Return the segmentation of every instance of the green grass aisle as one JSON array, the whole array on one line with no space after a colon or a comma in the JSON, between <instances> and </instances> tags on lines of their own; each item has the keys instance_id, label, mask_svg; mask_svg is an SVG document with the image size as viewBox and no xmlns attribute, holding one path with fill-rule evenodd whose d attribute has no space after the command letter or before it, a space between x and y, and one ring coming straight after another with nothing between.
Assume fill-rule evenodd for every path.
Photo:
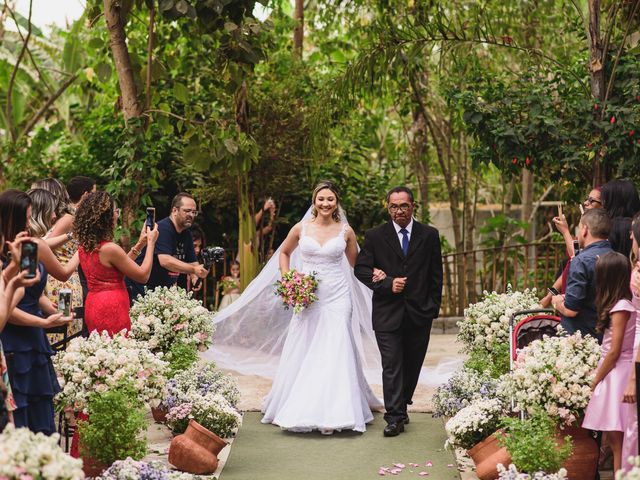
<instances>
[{"instance_id":1,"label":"green grass aisle","mask_svg":"<svg viewBox=\"0 0 640 480\"><path fill-rule=\"evenodd\" d=\"M377 414L374 422L367 427L367 432L363 434L347 432L324 436L316 432L309 434L297 434L281 431L277 426L260 424L261 415L255 411L244 414L243 424L233 445L228 459L219 480L362 480L379 478L453 480L460 480L452 452L443 449L443 445L446 437L442 420L432 418L430 413L411 413L411 422L403 434L394 438L384 438L382 432L384 421L381 414ZM394 468L394 464L404 464L405 468L395 475L388 473L382 477L379 472L380 467ZM429 461L433 464L429 467L424 465Z\"/></svg>"}]
</instances>

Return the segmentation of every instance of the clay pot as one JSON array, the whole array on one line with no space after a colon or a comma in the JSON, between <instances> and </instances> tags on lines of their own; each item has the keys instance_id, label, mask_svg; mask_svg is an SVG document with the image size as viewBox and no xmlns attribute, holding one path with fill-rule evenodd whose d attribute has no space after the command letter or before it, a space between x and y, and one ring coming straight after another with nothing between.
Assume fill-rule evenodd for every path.
<instances>
[{"instance_id":1,"label":"clay pot","mask_svg":"<svg viewBox=\"0 0 640 480\"><path fill-rule=\"evenodd\" d=\"M577 426L570 426L558 431L557 436L559 442L563 442L564 437L568 435L572 437L573 448L570 457L564 462L563 466L567 471L567 477L571 479L591 480L595 479L598 465L599 449L596 441L590 434L588 430Z\"/></svg>"},{"instance_id":2,"label":"clay pot","mask_svg":"<svg viewBox=\"0 0 640 480\"><path fill-rule=\"evenodd\" d=\"M511 462L511 458L506 448L500 446L494 433L467 451L468 455L474 460L476 467L476 474L480 480L494 480L498 478L499 474L497 470L497 466L500 462L507 468Z\"/></svg>"},{"instance_id":3,"label":"clay pot","mask_svg":"<svg viewBox=\"0 0 640 480\"><path fill-rule=\"evenodd\" d=\"M174 438L170 445L168 460L170 464L182 471L198 475L211 474L215 472L218 462L217 455L228 443L193 420L190 420L189 424L184 434L179 435Z\"/></svg>"},{"instance_id":4,"label":"clay pot","mask_svg":"<svg viewBox=\"0 0 640 480\"><path fill-rule=\"evenodd\" d=\"M108 466L102 463L91 457L83 457L82 459L83 463L83 467L82 467L85 477L97 477L101 475L108 467Z\"/></svg>"},{"instance_id":5,"label":"clay pot","mask_svg":"<svg viewBox=\"0 0 640 480\"><path fill-rule=\"evenodd\" d=\"M166 406L162 404L161 404L157 407L151 407L151 411L152 415L153 418L156 423L165 423L168 410Z\"/></svg>"}]
</instances>

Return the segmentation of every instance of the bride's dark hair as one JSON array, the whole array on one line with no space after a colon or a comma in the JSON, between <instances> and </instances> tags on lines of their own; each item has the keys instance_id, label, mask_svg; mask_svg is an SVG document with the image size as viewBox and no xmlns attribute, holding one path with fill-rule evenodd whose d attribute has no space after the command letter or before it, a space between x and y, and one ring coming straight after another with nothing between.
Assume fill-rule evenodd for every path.
<instances>
[{"instance_id":1,"label":"bride's dark hair","mask_svg":"<svg viewBox=\"0 0 640 480\"><path fill-rule=\"evenodd\" d=\"M339 193L337 189L333 183L329 181L320 181L316 186L313 191L312 196L312 216L314 219L317 215L317 212L315 208L315 203L317 195L320 191L324 189L328 189L335 195L336 199L336 210L332 213L332 217L334 221L339 222L341 221L340 210L340 197Z\"/></svg>"}]
</instances>

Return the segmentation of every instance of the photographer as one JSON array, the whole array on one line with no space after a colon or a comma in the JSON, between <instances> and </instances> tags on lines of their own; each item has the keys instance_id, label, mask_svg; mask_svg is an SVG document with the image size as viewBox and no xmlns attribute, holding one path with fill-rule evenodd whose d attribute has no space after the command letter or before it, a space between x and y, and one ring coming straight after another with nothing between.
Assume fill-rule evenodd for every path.
<instances>
[{"instance_id":1,"label":"photographer","mask_svg":"<svg viewBox=\"0 0 640 480\"><path fill-rule=\"evenodd\" d=\"M159 235L155 248L152 271L147 284L140 284L127 278L127 286L131 303L139 295L144 295L145 287L150 290L160 286L170 287L176 284L181 274L191 275L192 282L195 278L205 278L208 273L208 269L198 263L194 249L193 239L190 229L198 213L196 209L196 202L189 193L178 193L172 201L170 216L157 222ZM133 250L138 256L136 262L140 264L144 258L145 248L141 251Z\"/></svg>"}]
</instances>

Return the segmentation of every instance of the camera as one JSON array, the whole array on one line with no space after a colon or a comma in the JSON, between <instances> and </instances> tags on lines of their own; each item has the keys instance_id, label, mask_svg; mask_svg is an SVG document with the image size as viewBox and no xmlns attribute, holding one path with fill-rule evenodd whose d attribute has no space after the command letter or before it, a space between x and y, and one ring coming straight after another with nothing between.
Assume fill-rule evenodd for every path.
<instances>
[{"instance_id":1,"label":"camera","mask_svg":"<svg viewBox=\"0 0 640 480\"><path fill-rule=\"evenodd\" d=\"M222 247L216 246L206 247L201 251L200 255L202 263L207 269L217 262L224 261L225 251Z\"/></svg>"},{"instance_id":2,"label":"camera","mask_svg":"<svg viewBox=\"0 0 640 480\"><path fill-rule=\"evenodd\" d=\"M21 270L27 270L28 272L25 277L31 279L36 277L37 270L38 266L38 247L37 243L30 241L23 241L21 248L21 259L20 266Z\"/></svg>"},{"instance_id":3,"label":"camera","mask_svg":"<svg viewBox=\"0 0 640 480\"><path fill-rule=\"evenodd\" d=\"M146 210L146 215L145 226L150 230L154 229L155 221L155 207L147 207Z\"/></svg>"}]
</instances>

